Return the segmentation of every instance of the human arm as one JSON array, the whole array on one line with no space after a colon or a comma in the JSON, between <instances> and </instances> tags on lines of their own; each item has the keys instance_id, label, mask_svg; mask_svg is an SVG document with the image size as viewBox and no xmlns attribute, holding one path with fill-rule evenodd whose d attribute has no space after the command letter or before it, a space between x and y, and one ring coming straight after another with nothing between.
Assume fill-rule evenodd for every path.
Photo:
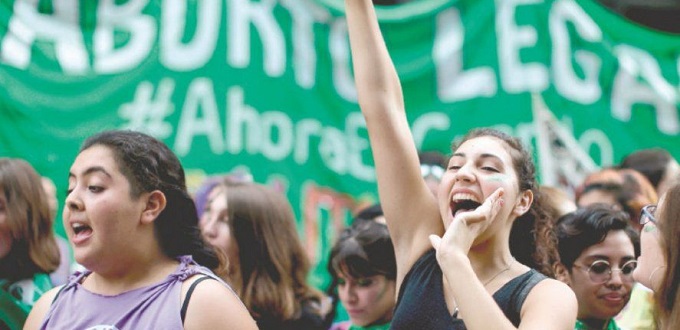
<instances>
[{"instance_id":1,"label":"human arm","mask_svg":"<svg viewBox=\"0 0 680 330\"><path fill-rule=\"evenodd\" d=\"M221 283L215 280L205 280L196 285L188 305L184 327L186 330L199 329L257 329L256 323L252 318L246 308L234 292ZM198 276L187 281L185 287L188 287Z\"/></svg>"},{"instance_id":2,"label":"human arm","mask_svg":"<svg viewBox=\"0 0 680 330\"><path fill-rule=\"evenodd\" d=\"M59 286L51 289L41 296L38 300L33 306L28 316L23 328L24 330L33 329L39 329L42 322L47 314L52 303L56 296L63 286Z\"/></svg>"},{"instance_id":3,"label":"human arm","mask_svg":"<svg viewBox=\"0 0 680 330\"><path fill-rule=\"evenodd\" d=\"M382 36L372 2L368 0L346 0L345 3L356 85L360 107L366 122L376 168L379 196L395 249L397 264L397 288L403 277L415 262L430 246L427 238L430 233L443 234L443 226L436 202L421 176L417 151L406 116L400 82Z\"/></svg>"}]
</instances>

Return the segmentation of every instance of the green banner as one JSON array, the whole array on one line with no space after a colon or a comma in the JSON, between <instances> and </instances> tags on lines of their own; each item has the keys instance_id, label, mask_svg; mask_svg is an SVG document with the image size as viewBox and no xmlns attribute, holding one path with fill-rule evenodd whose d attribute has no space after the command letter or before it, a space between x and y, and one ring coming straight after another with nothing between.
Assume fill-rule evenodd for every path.
<instances>
[{"instance_id":1,"label":"green banner","mask_svg":"<svg viewBox=\"0 0 680 330\"><path fill-rule=\"evenodd\" d=\"M336 234L357 207L376 201L375 176L364 122L357 106L342 2L335 0L165 0L93 1L3 0L0 7L0 155L25 158L42 174L55 179L63 201L69 167L84 137L104 129L129 128L144 131L165 141L180 157L189 174L190 185L195 188L205 176L237 170L250 172L256 181L272 184L287 194L297 214L300 233L316 266L314 283L323 287L326 256ZM654 32L622 19L591 0L460 0L417 0L400 6L379 8L382 29L403 84L406 105L417 145L422 149L447 152L452 139L477 126L497 126L534 145L543 183L554 183L566 178L572 186L586 171L615 163L632 150L655 146L665 148L680 158L680 36Z\"/></svg>"}]
</instances>

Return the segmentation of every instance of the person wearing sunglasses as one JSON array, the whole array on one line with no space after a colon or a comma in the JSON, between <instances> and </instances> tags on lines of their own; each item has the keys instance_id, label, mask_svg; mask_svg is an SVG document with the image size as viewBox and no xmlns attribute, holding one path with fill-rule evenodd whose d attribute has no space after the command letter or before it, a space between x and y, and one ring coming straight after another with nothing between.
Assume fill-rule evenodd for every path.
<instances>
[{"instance_id":1,"label":"person wearing sunglasses","mask_svg":"<svg viewBox=\"0 0 680 330\"><path fill-rule=\"evenodd\" d=\"M680 180L675 182L660 199L658 206L651 205L644 208L639 221L643 226L641 237L641 244L642 252L639 259L640 266L634 272L634 278L641 283L654 291L654 303L657 329L680 329L680 271L680 205Z\"/></svg>"},{"instance_id":2,"label":"person wearing sunglasses","mask_svg":"<svg viewBox=\"0 0 680 330\"><path fill-rule=\"evenodd\" d=\"M575 329L597 329L618 330L619 328L613 318L627 305L634 282L633 273L637 265L636 258L639 254L639 236L629 223L628 214L605 204L595 204L564 215L558 221L555 229L558 242L558 249L561 261L554 264L556 277L571 287L576 295L579 307Z\"/></svg>"}]
</instances>

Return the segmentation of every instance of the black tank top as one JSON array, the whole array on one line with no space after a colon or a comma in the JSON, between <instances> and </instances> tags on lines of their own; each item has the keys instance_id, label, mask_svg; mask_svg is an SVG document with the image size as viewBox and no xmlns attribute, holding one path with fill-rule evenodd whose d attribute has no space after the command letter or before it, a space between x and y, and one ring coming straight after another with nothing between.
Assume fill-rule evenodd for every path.
<instances>
[{"instance_id":1,"label":"black tank top","mask_svg":"<svg viewBox=\"0 0 680 330\"><path fill-rule=\"evenodd\" d=\"M436 260L435 250L429 250L414 264L402 282L390 329L466 329L464 322L455 318L449 313L444 296L441 270ZM493 294L493 298L513 325L519 326L521 308L530 290L539 282L548 277L532 269L531 270L511 280Z\"/></svg>"}]
</instances>

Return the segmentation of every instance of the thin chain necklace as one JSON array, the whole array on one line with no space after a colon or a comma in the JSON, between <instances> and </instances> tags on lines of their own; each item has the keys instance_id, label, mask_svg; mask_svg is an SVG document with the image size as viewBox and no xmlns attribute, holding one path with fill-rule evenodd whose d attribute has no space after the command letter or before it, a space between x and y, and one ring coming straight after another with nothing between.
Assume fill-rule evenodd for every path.
<instances>
[{"instance_id":1,"label":"thin chain necklace","mask_svg":"<svg viewBox=\"0 0 680 330\"><path fill-rule=\"evenodd\" d=\"M513 257L511 262L509 263L508 263L507 267L503 269L493 276L482 285L485 287L491 282L499 276L510 269L511 267L515 262L516 261L514 257Z\"/></svg>"},{"instance_id":2,"label":"thin chain necklace","mask_svg":"<svg viewBox=\"0 0 680 330\"><path fill-rule=\"evenodd\" d=\"M488 280L483 283L484 288L485 287L495 279L502 274L510 270L511 266L515 263L516 259L513 257L511 262L503 269L497 273ZM456 319L459 311L459 310L457 302L452 316Z\"/></svg>"}]
</instances>

